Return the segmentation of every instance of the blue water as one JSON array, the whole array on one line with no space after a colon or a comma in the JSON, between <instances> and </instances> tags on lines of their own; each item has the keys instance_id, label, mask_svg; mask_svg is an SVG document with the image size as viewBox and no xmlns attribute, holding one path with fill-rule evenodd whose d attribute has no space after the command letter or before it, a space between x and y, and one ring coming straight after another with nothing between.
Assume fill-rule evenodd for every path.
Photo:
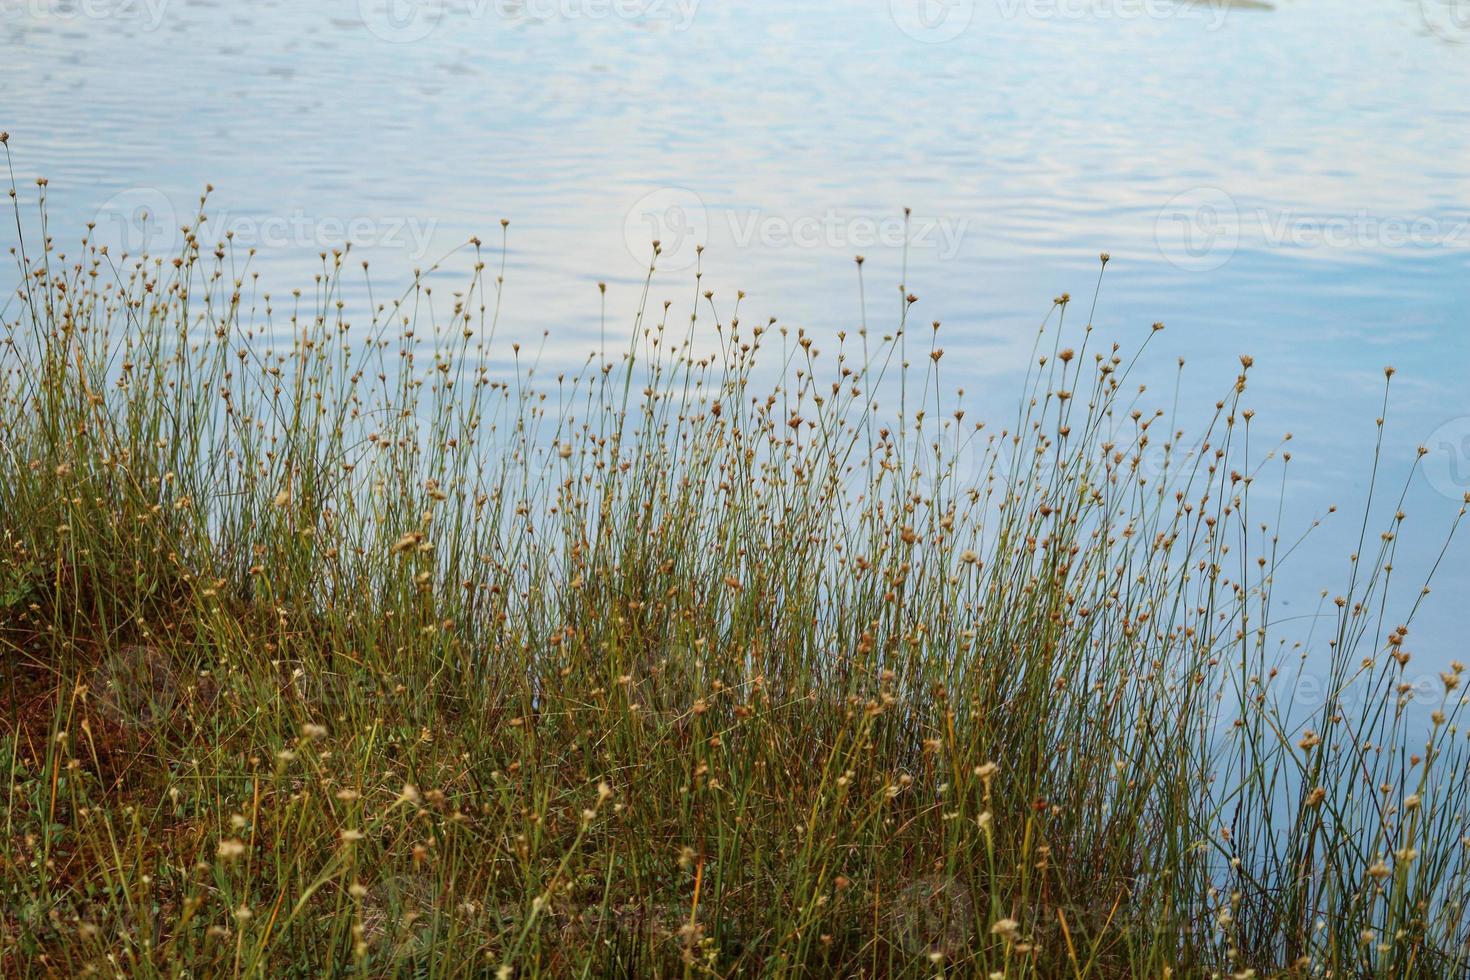
<instances>
[{"instance_id":1,"label":"blue water","mask_svg":"<svg viewBox=\"0 0 1470 980\"><path fill-rule=\"evenodd\" d=\"M1333 502L1343 509L1292 562L1293 615L1313 610L1318 588L1340 590L1369 473L1385 364L1396 366L1383 469L1394 498L1420 443L1431 451L1409 488L1397 573L1410 580L1432 562L1470 476L1470 0L1274 0L1273 5L1152 0L322 0L309 3L158 0L0 0L0 129L8 129L23 200L35 200L34 175L48 176L52 233L67 242L91 219L114 248L170 248L208 181L215 231L260 248L252 263L267 290L309 286L318 252L352 239L382 292L441 259L446 289L470 262L456 247L474 233L498 247L501 218L510 219L502 337L536 342L549 329L548 359L577 363L598 338L598 280L607 281L609 322L630 323L655 234L666 248L653 296L689 307L696 243L704 244L702 283L726 315L739 288L747 323L772 316L825 337L862 321L853 255L864 254L868 321L876 328L895 322L901 281L920 297L915 316L941 320L947 386L964 387L972 414L1008 417L1036 324L1059 292L1090 299L1101 250L1112 254L1096 322L1103 335L1136 345L1156 319L1167 323L1144 377L1163 382L1187 358L1185 404L1206 408L1227 392L1243 352L1255 357L1250 403L1262 447L1290 430L1294 457L1284 521L1298 530ZM1463 542L1444 558L1437 592L1415 633L1433 666L1465 653L1462 606L1470 590L1470 549ZM902 271L903 207L911 208L907 275Z\"/></svg>"}]
</instances>

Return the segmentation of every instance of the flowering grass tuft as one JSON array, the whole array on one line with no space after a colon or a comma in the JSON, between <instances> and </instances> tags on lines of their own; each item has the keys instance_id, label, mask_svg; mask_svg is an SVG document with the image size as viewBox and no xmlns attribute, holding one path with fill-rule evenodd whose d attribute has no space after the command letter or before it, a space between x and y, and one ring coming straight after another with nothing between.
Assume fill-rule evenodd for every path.
<instances>
[{"instance_id":1,"label":"flowering grass tuft","mask_svg":"<svg viewBox=\"0 0 1470 980\"><path fill-rule=\"evenodd\" d=\"M1281 544L1252 488L1288 468L1290 452L1253 444L1246 357L1204 429L1188 435L1129 378L1139 357L1066 322L1072 299L1059 296L1042 325L1015 418L993 429L943 395L941 329L911 325L912 296L889 333L840 332L831 348L771 321L748 325L707 292L687 321L649 301L653 270L624 347L595 352L579 370L544 376L494 340L503 261L472 242L469 280L448 296L421 274L394 300L358 312L340 298L354 264L329 252L309 289L268 296L229 242L202 242L196 225L178 256L128 256L21 235L13 246L20 286L0 317L0 759L8 785L0 807L0 975L275 976L1456 976L1470 971L1463 666L1409 648L1423 581L1401 589L1391 570L1402 513L1364 534L1356 563L1303 646L1280 645L1272 610ZM1430 716L1409 699L1418 668L1443 679ZM1291 694L1304 671L1323 678L1327 697L1304 709Z\"/></svg>"}]
</instances>

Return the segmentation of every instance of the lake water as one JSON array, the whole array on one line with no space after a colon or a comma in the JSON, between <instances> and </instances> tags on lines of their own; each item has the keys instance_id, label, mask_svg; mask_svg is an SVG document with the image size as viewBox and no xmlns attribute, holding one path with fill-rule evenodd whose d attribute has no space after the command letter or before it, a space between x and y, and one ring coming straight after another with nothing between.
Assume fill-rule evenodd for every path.
<instances>
[{"instance_id":1,"label":"lake water","mask_svg":"<svg viewBox=\"0 0 1470 980\"><path fill-rule=\"evenodd\" d=\"M666 247L654 295L689 305L694 244L704 244L704 283L724 309L744 289L743 319L774 317L826 337L861 320L853 255L864 254L869 322L894 322L900 280L921 297L916 316L942 320L949 376L983 416L1011 405L1036 324L1059 292L1090 298L1101 250L1112 254L1097 321L1106 334L1134 344L1162 319L1154 378L1171 377L1176 354L1188 358L1186 398L1207 407L1228 390L1242 352L1255 356L1251 399L1264 433L1294 432L1287 525L1300 528L1327 504L1361 505L1386 363L1398 368L1387 434L1394 493L1419 443L1432 450L1410 486L1401 566L1411 576L1431 562L1470 474L1470 0L1275 0L1271 3L1144 0L315 0L309 3L160 0L0 0L0 128L8 129L23 198L34 199L33 176L50 178L51 232L67 242L91 219L115 246L165 248L209 181L215 227L261 249L254 266L275 292L309 284L317 252L349 239L373 264L375 285L399 286L474 233L498 244L502 217L511 220L502 330L529 341L551 330L548 358L576 362L597 341L600 279L608 282L609 322L630 323L654 236ZM1470 548L1460 545L1445 558L1439 592L1416 634L1438 640L1434 663L1465 654L1462 605L1470 586ZM1299 564L1305 614L1319 587L1337 588L1358 529L1350 517L1318 536ZM902 208L912 208L907 276L902 272ZM463 251L444 264L452 282L468 263Z\"/></svg>"}]
</instances>

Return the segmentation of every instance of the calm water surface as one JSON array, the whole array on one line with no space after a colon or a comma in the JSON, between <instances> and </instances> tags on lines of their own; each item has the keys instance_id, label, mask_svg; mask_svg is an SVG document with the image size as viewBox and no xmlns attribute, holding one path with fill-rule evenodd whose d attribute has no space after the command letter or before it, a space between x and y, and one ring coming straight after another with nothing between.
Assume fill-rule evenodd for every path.
<instances>
[{"instance_id":1,"label":"calm water surface","mask_svg":"<svg viewBox=\"0 0 1470 980\"><path fill-rule=\"evenodd\" d=\"M1166 379L1184 355L1189 393L1204 408L1226 392L1244 351L1256 358L1251 401L1267 439L1291 430L1295 459L1285 521L1299 529L1330 501L1349 511L1363 500L1385 363L1399 369L1387 429L1394 494L1419 443L1432 450L1410 487L1401 568L1420 573L1437 555L1441 532L1470 482L1470 0L1274 0L1271 4L1190 0L831 0L317 0L307 3L176 0L0 0L0 127L10 130L18 178L50 177L52 232L67 241L90 219L116 246L165 248L209 181L216 227L262 249L254 264L274 291L308 285L318 251L349 239L372 262L377 285L398 287L474 233L498 242L500 218L511 220L503 331L530 342L551 330L547 358L575 363L597 341L599 280L607 280L610 318L629 322L655 235L667 249L654 294L689 304L694 243L706 244L704 284L724 307L744 288L744 319L773 316L826 337L861 320L852 256L865 254L869 322L892 323L898 307L903 207L913 208L907 281L923 321L942 319L948 384L964 387L973 412L994 417L1011 405L1036 324L1058 292L1090 297L1101 250L1112 253L1097 325L1129 345L1164 320L1153 378ZM1464 655L1463 602L1470 597L1470 548L1445 557L1439 592L1419 631L1440 644L1434 660ZM1318 586L1337 588L1358 529L1342 519L1295 559L1301 595L1284 613L1310 613ZM463 252L444 263L450 282L468 265Z\"/></svg>"}]
</instances>

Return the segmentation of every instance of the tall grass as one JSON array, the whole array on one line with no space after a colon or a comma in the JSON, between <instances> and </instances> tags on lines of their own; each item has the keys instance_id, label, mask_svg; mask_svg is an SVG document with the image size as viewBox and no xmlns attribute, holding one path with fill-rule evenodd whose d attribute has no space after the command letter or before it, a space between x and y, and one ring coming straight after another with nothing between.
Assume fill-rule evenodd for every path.
<instances>
[{"instance_id":1,"label":"tall grass","mask_svg":"<svg viewBox=\"0 0 1470 980\"><path fill-rule=\"evenodd\" d=\"M18 290L5 308L0 370L0 645L4 675L1 974L156 976L731 976L1457 976L1470 971L1462 666L1407 652L1423 584L1393 581L1400 514L1377 533L1378 487L1352 569L1304 643L1285 642L1275 623L1273 575L1292 545L1272 527L1290 452L1260 449L1246 403L1248 357L1204 428L1190 437L1136 383L1137 351L1103 343L1062 296L1044 320L1014 419L981 426L946 391L941 327L916 322L910 296L897 323L823 341L772 322L746 324L730 299L696 291L694 313L653 300L653 266L625 341L560 374L495 335L504 251L473 242L474 272L449 296L419 275L402 295L359 311L341 298L359 266L330 252L306 290L267 297L242 253L189 232L178 256L58 250L41 215L16 207ZM1440 692L1422 711L1413 696L1425 670ZM1326 695L1302 704L1302 676L1322 677Z\"/></svg>"}]
</instances>

